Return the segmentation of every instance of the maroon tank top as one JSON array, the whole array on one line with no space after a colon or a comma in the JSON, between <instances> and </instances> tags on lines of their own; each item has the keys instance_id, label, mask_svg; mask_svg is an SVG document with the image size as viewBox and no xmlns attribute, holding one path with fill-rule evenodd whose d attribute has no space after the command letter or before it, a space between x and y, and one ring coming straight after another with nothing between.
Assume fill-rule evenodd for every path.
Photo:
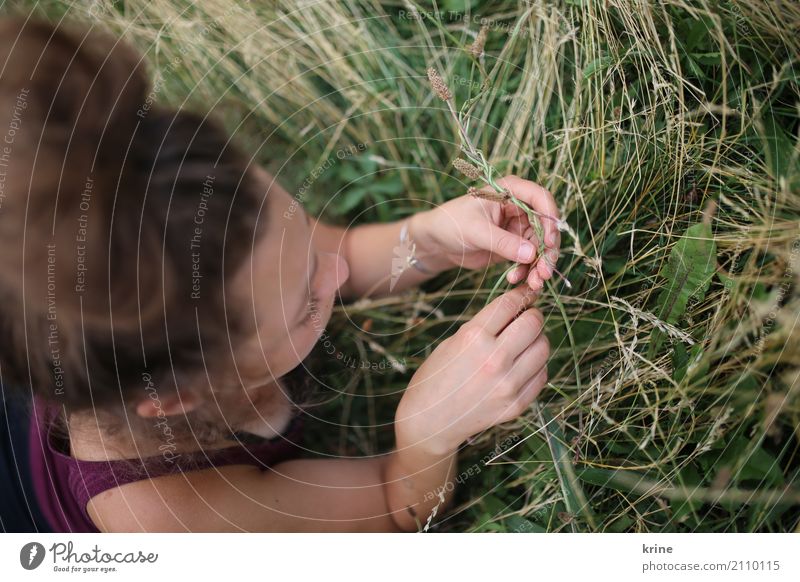
<instances>
[{"instance_id":1,"label":"maroon tank top","mask_svg":"<svg viewBox=\"0 0 800 582\"><path fill-rule=\"evenodd\" d=\"M302 417L295 416L283 434L267 439L242 433L233 433L241 444L221 449L177 454L170 458L160 455L148 458L104 461L91 461L79 460L69 455L69 443L56 435L52 429L54 422L62 412L61 407L36 398L33 407L33 416L30 423L30 440L31 470L36 496L43 513L55 532L98 532L86 509L89 500L103 491L141 480L184 472L231 465L254 465L264 469L281 461L298 456L301 451Z\"/></svg>"}]
</instances>

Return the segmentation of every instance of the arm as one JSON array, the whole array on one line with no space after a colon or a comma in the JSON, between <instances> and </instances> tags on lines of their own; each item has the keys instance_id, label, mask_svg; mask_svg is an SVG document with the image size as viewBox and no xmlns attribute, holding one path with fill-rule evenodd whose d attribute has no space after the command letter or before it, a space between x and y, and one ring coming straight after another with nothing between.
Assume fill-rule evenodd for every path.
<instances>
[{"instance_id":1,"label":"arm","mask_svg":"<svg viewBox=\"0 0 800 582\"><path fill-rule=\"evenodd\" d=\"M558 209L551 193L534 183L511 175L496 181L513 194L522 203L527 204L531 213L538 215L542 230L541 241L526 211L510 201L502 203L467 195L450 200L434 209L417 213L408 218L409 242L415 243L415 254L432 273L426 274L410 266L397 277L409 253L398 242L403 221L381 224L364 224L348 230L319 223L314 235L320 250L343 254L350 267L350 277L340 292L343 298L350 299L398 292L416 285L437 274L457 266L468 269L479 269L503 261L516 261L518 266L507 275L509 283L514 284L524 281L534 290L542 289L545 281L555 273L560 243Z\"/></svg>"},{"instance_id":2,"label":"arm","mask_svg":"<svg viewBox=\"0 0 800 582\"><path fill-rule=\"evenodd\" d=\"M442 341L414 374L394 414L396 449L387 455L357 459L315 459L286 461L265 472L254 466L230 466L155 478L124 485L94 497L87 507L94 522L105 531L412 531L425 522L435 506L442 510L449 503L457 450L466 438L523 414L545 385L549 344L542 333L543 317L537 309L527 309L535 295L518 288L497 297L452 336ZM442 507L437 493L441 490L447 495Z\"/></svg>"},{"instance_id":3,"label":"arm","mask_svg":"<svg viewBox=\"0 0 800 582\"><path fill-rule=\"evenodd\" d=\"M454 266L450 261L418 247L416 255L432 273L426 274L413 267L407 268L396 279L395 284L391 286L393 261L398 259L402 262L405 256L399 245L400 231L404 220L387 223L365 224L348 229L323 223L317 220L313 232L313 242L320 251L342 254L350 266L350 276L340 290L340 294L344 300L352 300L363 297L375 297L398 292L415 286ZM409 217L409 241L417 241L419 226L419 213Z\"/></svg>"},{"instance_id":4,"label":"arm","mask_svg":"<svg viewBox=\"0 0 800 582\"><path fill-rule=\"evenodd\" d=\"M357 459L305 459L285 461L264 472L253 466L230 466L141 481L114 489L91 500L88 507L92 518L102 531L133 531L164 532L176 531L349 532L393 532L417 530L439 501L437 493L453 476L457 459L455 451L442 455L432 454L412 446L404 446L386 455ZM444 488L447 505L450 501L452 488Z\"/></svg>"}]
</instances>

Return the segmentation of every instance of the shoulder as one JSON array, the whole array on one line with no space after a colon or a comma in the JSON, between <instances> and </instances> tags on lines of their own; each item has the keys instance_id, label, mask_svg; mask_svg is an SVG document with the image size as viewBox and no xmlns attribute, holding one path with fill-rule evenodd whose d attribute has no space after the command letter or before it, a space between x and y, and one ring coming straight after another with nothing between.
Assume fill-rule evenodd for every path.
<instances>
[{"instance_id":1,"label":"shoulder","mask_svg":"<svg viewBox=\"0 0 800 582\"><path fill-rule=\"evenodd\" d=\"M237 492L237 482L257 478L258 467L243 465L230 465L144 479L107 490L91 498L88 503L86 509L92 521L101 532L180 532L203 531L243 531L232 523L220 524L219 516L225 512L219 501Z\"/></svg>"}]
</instances>

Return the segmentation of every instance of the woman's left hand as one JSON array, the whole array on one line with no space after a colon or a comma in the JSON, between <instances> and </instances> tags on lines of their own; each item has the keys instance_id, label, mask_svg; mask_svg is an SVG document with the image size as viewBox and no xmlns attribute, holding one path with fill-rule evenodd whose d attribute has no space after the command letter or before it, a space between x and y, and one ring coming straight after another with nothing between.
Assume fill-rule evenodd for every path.
<instances>
[{"instance_id":1,"label":"woman's left hand","mask_svg":"<svg viewBox=\"0 0 800 582\"><path fill-rule=\"evenodd\" d=\"M538 213L553 218L540 220L544 235L544 255L537 261L539 241L525 211L510 201L502 203L466 195L453 199L434 209L414 215L409 226L409 237L416 245L418 255L424 264L429 262L425 257L430 257L440 265L447 267L461 266L468 269L480 269L504 260L523 263L507 275L509 283L516 284L526 279L530 287L535 290L542 289L544 282L552 276L560 244L560 234L557 226L558 210L552 195L542 187L530 181L511 175L497 180L497 184L506 189ZM494 192L488 186L481 191Z\"/></svg>"}]
</instances>

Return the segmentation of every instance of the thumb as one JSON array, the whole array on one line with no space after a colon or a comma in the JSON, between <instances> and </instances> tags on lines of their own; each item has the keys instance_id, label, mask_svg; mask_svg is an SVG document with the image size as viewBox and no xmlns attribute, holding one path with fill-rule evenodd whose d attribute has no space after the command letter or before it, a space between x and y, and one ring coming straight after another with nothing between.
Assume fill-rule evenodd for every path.
<instances>
[{"instance_id":1,"label":"thumb","mask_svg":"<svg viewBox=\"0 0 800 582\"><path fill-rule=\"evenodd\" d=\"M536 247L534 243L519 236L494 225L491 225L487 228L482 228L477 231L474 238L474 243L482 250L487 250L508 260L525 263L531 263L536 255Z\"/></svg>"}]
</instances>

